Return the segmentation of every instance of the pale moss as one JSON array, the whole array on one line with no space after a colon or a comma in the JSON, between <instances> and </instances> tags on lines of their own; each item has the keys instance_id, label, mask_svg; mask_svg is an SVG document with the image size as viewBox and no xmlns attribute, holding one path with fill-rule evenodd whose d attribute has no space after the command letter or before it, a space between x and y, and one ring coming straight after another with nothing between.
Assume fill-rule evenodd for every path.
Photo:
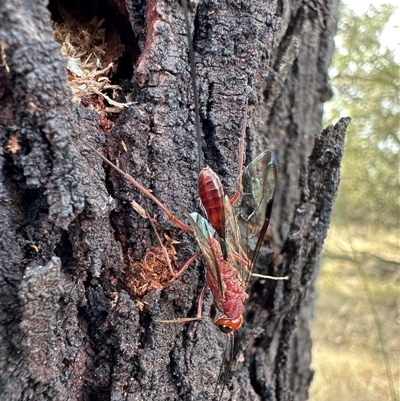
<instances>
[{"instance_id":1,"label":"pale moss","mask_svg":"<svg viewBox=\"0 0 400 401\"><path fill-rule=\"evenodd\" d=\"M55 39L61 46L61 52L67 59L67 66L69 82L73 93L73 101L80 102L82 98L95 94L100 95L111 105L105 110L108 112L119 112L130 104L117 102L105 93L106 90L116 91L122 89L117 85L110 85L110 77L115 67L114 63L107 59L107 51L106 32L103 26L104 20L94 16L90 22L84 22L74 18L64 10L60 9L63 18L63 22L52 22ZM115 52L121 56L125 48L121 43L120 46Z\"/></svg>"}]
</instances>

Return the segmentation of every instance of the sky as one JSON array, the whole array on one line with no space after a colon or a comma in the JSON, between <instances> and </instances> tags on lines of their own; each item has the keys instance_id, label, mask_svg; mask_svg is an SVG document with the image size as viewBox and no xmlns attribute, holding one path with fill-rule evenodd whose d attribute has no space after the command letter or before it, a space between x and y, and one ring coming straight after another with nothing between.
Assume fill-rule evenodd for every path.
<instances>
[{"instance_id":1,"label":"sky","mask_svg":"<svg viewBox=\"0 0 400 401\"><path fill-rule=\"evenodd\" d=\"M383 46L387 47L395 51L395 60L400 63L400 27L399 29L400 21L400 4L399 0L372 0L364 2L359 0L342 0L342 2L349 6L353 10L360 15L364 14L369 8L370 4L377 8L383 4L391 4L397 8L393 16L389 22L387 27L384 31L382 37L382 42Z\"/></svg>"}]
</instances>

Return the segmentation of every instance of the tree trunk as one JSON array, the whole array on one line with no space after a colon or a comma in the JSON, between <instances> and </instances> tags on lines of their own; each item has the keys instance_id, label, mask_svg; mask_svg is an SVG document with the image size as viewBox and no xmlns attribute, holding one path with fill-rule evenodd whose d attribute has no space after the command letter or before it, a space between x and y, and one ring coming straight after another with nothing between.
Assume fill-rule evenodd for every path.
<instances>
[{"instance_id":1,"label":"tree trunk","mask_svg":"<svg viewBox=\"0 0 400 401\"><path fill-rule=\"evenodd\" d=\"M57 14L55 2L49 2L50 15L45 1L1 0L0 46L3 51L3 64L0 68L1 129L1 345L1 393L6 400L212 400L226 340L212 321L212 295L206 291L202 321L182 324L166 324L158 321L196 315L196 300L205 281L203 265L198 261L173 282L156 236L156 230L169 253L174 270L198 249L192 236L175 227L153 203L105 165L87 145L91 144L148 188L179 218L186 222L185 211L199 210L197 187L198 162L187 41L182 8L177 0L112 0L60 2L71 18L89 21L95 16L104 19L108 53L123 47L124 51L114 58L113 80L123 88L118 92L130 105L117 114L106 113L101 97L87 97L85 102L73 103L66 63L52 30L51 17ZM330 96L327 71L331 58L338 3L305 1L200 1L190 4L203 136L202 148L206 163L219 174L227 194L235 192L238 169L238 141L248 112L246 162L268 147L276 153L279 169L271 231L256 268L258 273L289 277L289 281L252 280L249 286L244 325L236 334L234 360L223 399L248 400L306 400L312 378L310 325L319 259L339 181L339 168L348 118L321 132L322 105ZM155 217L155 228L130 205L133 199Z\"/></svg>"}]
</instances>

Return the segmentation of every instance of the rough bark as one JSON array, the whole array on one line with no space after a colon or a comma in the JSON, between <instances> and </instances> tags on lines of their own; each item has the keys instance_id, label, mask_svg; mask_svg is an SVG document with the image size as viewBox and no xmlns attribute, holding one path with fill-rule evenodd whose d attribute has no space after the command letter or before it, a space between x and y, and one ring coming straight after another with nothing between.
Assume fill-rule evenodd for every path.
<instances>
[{"instance_id":1,"label":"rough bark","mask_svg":"<svg viewBox=\"0 0 400 401\"><path fill-rule=\"evenodd\" d=\"M157 231L177 241L178 266L197 250L194 239L172 225L156 206L116 174L109 170L86 144L100 148L104 154L148 188L180 218L185 220L184 210L198 210L197 187L197 153L185 27L180 3L169 0L68 2L89 20L92 15L104 16L125 40L129 55L123 74L132 81L127 93L133 104L116 116L106 134L97 111L72 103L65 61L53 36L47 1L1 0L0 45L5 53L6 66L0 67L1 199L0 283L1 308L0 391L4 400L212 400L226 339L210 319L211 295L206 293L202 321L185 324L163 324L156 320L195 315L196 299L205 281L201 262L191 267L169 287L138 297L128 288L125 276L134 260L139 261L150 247L159 245L152 226L132 209L131 200L145 206L151 215L157 215ZM228 194L234 192L237 177L238 143L248 102L247 161L265 147L275 151L280 171L272 223L273 241L262 249L257 269L259 273L290 276L288 281L253 280L249 287L245 323L236 336L235 357L224 399L305 400L312 380L310 326L315 277L339 181L339 170L347 118L321 132L322 104L331 96L326 72L330 64L335 26L336 2L215 1L203 0L190 4L204 139L202 147L207 162L220 176Z\"/></svg>"}]
</instances>

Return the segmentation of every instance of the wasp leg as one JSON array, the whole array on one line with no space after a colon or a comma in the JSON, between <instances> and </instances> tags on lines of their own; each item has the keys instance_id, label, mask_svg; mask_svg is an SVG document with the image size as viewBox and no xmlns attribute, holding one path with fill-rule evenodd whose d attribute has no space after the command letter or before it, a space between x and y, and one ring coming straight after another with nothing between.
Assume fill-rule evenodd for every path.
<instances>
[{"instance_id":1,"label":"wasp leg","mask_svg":"<svg viewBox=\"0 0 400 401\"><path fill-rule=\"evenodd\" d=\"M157 320L157 322L164 323L184 323L188 322L201 320L202 314L202 305L206 286L204 286L199 296L197 303L197 309L196 316L191 318L180 318L172 320Z\"/></svg>"}]
</instances>

